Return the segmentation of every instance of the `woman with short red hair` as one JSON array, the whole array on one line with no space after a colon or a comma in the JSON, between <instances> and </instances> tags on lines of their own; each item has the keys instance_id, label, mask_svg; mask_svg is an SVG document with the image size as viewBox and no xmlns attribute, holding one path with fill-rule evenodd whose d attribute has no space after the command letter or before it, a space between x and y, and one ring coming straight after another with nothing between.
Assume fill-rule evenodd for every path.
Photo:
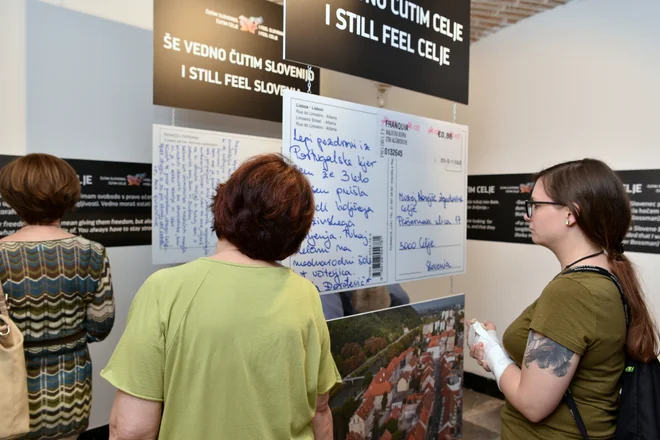
<instances>
[{"instance_id":1,"label":"woman with short red hair","mask_svg":"<svg viewBox=\"0 0 660 440\"><path fill-rule=\"evenodd\" d=\"M110 425L110 439L235 439L320 439L332 440L332 418L328 403L329 392L341 379L330 353L330 341L318 291L312 283L278 263L298 251L311 226L315 208L311 186L303 175L280 155L263 155L248 161L235 171L227 182L219 185L213 201L214 229L219 239L215 255L154 273L143 285L132 304L125 332L102 376L119 389L112 411Z\"/></svg>"}]
</instances>

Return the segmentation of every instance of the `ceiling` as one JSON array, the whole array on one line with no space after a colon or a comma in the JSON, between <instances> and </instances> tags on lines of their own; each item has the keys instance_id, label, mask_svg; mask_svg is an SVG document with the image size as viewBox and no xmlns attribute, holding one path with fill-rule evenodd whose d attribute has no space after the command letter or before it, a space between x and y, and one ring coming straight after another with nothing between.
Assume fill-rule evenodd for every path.
<instances>
[{"instance_id":1,"label":"ceiling","mask_svg":"<svg viewBox=\"0 0 660 440\"><path fill-rule=\"evenodd\" d=\"M471 41L474 42L495 32L506 27L514 24L521 20L569 2L570 0L471 0ZM278 4L284 4L283 0L269 0Z\"/></svg>"}]
</instances>

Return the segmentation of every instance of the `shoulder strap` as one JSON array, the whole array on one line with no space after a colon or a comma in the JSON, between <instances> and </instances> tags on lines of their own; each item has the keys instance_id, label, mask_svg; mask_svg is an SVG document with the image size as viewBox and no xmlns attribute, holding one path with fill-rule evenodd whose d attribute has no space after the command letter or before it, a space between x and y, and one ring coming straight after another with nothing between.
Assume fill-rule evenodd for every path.
<instances>
[{"instance_id":1,"label":"shoulder strap","mask_svg":"<svg viewBox=\"0 0 660 440\"><path fill-rule=\"evenodd\" d=\"M3 291L2 287L2 283L0 281L0 315L3 315L9 317L9 313L8 312L9 308L7 302L6 297Z\"/></svg>"},{"instance_id":2,"label":"shoulder strap","mask_svg":"<svg viewBox=\"0 0 660 440\"><path fill-rule=\"evenodd\" d=\"M568 406L570 412L574 419L582 437L585 440L589 440L588 432L579 412L577 405L569 389L567 389L564 399Z\"/></svg>"},{"instance_id":3,"label":"shoulder strap","mask_svg":"<svg viewBox=\"0 0 660 440\"><path fill-rule=\"evenodd\" d=\"M1 315L9 320L9 307L8 307L5 295L3 291L1 281L0 284L0 315ZM0 337L6 337L9 333L10 328L7 323L5 319L1 319L0 322Z\"/></svg>"},{"instance_id":4,"label":"shoulder strap","mask_svg":"<svg viewBox=\"0 0 660 440\"><path fill-rule=\"evenodd\" d=\"M603 268L598 266L579 266L562 273L565 274L579 272L593 272L608 277L616 286L619 292L623 305L625 317L626 327L628 329L630 323L629 312L629 304L624 294L623 289L618 279L615 275ZM579 412L577 405L569 389L567 389L564 399L567 404L579 430L584 440L589 440L588 432Z\"/></svg>"},{"instance_id":5,"label":"shoulder strap","mask_svg":"<svg viewBox=\"0 0 660 440\"><path fill-rule=\"evenodd\" d=\"M579 266L568 270L568 271L561 273L566 274L580 272L588 272L597 273L604 276L608 277L616 286L619 292L623 305L625 317L626 326L628 330L630 323L630 318L629 305L624 293L621 285L618 279L615 275L603 268L598 266Z\"/></svg>"}]
</instances>

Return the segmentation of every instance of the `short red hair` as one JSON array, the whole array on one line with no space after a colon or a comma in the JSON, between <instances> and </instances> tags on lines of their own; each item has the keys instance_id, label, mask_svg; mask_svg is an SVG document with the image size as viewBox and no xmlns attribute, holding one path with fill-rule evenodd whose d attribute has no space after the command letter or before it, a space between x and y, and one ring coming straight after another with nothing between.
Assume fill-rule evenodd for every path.
<instances>
[{"instance_id":1,"label":"short red hair","mask_svg":"<svg viewBox=\"0 0 660 440\"><path fill-rule=\"evenodd\" d=\"M245 255L254 259L266 261L280 261L297 252L311 227L315 209L313 193L309 181L296 167L279 154L269 154L254 157L247 161L233 173L227 182L219 185L213 199L214 229L218 238L227 240L234 245Z\"/></svg>"}]
</instances>

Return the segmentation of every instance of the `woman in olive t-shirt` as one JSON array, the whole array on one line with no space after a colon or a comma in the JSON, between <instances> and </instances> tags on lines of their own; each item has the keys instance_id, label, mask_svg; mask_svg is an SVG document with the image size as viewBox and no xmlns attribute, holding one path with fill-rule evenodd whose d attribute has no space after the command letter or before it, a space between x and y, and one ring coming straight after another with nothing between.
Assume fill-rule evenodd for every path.
<instances>
[{"instance_id":1,"label":"woman in olive t-shirt","mask_svg":"<svg viewBox=\"0 0 660 440\"><path fill-rule=\"evenodd\" d=\"M534 242L552 250L563 269L545 288L538 299L524 310L503 335L503 350L491 323L485 323L486 330L491 330L470 347L470 353L487 372L492 370L507 401L502 414L501 439L542 440L582 438L566 404L561 400L569 388L572 393L591 439L612 439L615 435L620 376L624 367L626 348L631 358L646 362L657 356L656 329L647 309L635 271L623 253L623 242L631 223L630 203L621 181L607 165L597 160L586 159L559 164L539 173L533 178L535 184L531 199L526 202L526 217ZM630 307L631 323L627 335L624 309L618 289L609 277L595 272L566 273L568 269L581 266L596 266L614 274L622 286Z\"/></svg>"}]
</instances>

